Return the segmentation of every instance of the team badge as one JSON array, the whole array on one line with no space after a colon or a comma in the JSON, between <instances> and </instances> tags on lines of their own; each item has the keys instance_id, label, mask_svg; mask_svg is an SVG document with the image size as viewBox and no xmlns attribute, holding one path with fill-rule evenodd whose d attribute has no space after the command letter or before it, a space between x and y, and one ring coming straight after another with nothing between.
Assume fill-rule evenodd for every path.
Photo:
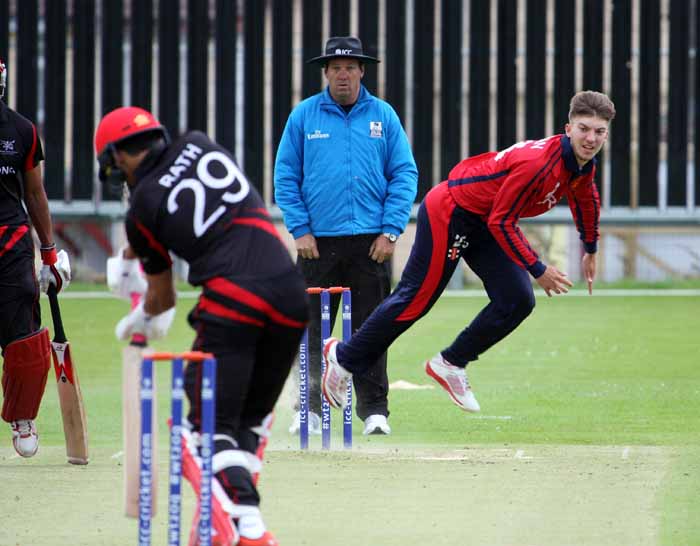
<instances>
[{"instance_id":1,"label":"team badge","mask_svg":"<svg viewBox=\"0 0 700 546\"><path fill-rule=\"evenodd\" d=\"M560 182L557 182L553 190L547 193L542 201L536 203L539 204L546 205L550 209L557 204L556 192L560 185Z\"/></svg>"},{"instance_id":2,"label":"team badge","mask_svg":"<svg viewBox=\"0 0 700 546\"><path fill-rule=\"evenodd\" d=\"M0 139L0 148L2 152L14 152L15 150L14 145L15 147L15 140L6 140Z\"/></svg>"},{"instance_id":3,"label":"team badge","mask_svg":"<svg viewBox=\"0 0 700 546\"><path fill-rule=\"evenodd\" d=\"M382 138L383 134L382 127L382 122L380 121L370 121L370 136L373 138Z\"/></svg>"}]
</instances>

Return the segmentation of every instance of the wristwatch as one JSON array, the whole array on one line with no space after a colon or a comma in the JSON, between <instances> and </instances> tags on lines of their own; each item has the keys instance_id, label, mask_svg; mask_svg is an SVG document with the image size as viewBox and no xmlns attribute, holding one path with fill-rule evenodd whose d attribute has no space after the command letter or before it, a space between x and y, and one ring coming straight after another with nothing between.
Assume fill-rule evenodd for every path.
<instances>
[{"instance_id":1,"label":"wristwatch","mask_svg":"<svg viewBox=\"0 0 700 546\"><path fill-rule=\"evenodd\" d=\"M392 243L396 243L398 239L398 236L394 234L390 233L383 233L384 236Z\"/></svg>"}]
</instances>

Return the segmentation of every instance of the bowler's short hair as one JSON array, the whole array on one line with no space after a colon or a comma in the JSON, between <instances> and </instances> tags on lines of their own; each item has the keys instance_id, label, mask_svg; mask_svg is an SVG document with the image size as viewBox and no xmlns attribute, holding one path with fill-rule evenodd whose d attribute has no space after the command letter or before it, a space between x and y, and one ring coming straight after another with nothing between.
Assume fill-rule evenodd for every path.
<instances>
[{"instance_id":1,"label":"bowler's short hair","mask_svg":"<svg viewBox=\"0 0 700 546\"><path fill-rule=\"evenodd\" d=\"M569 114L569 121L578 116L596 116L609 122L615 118L616 112L614 104L606 94L600 92L587 90L576 93L571 100Z\"/></svg>"}]
</instances>

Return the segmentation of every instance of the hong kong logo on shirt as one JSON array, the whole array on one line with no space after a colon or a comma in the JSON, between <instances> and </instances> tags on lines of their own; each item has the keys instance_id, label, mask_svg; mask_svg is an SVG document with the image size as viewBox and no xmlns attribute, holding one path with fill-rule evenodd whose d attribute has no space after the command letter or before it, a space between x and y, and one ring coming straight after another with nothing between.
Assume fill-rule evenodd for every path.
<instances>
[{"instance_id":1,"label":"hong kong logo on shirt","mask_svg":"<svg viewBox=\"0 0 700 546\"><path fill-rule=\"evenodd\" d=\"M466 240L466 236L456 234L452 245L448 251L448 259L452 261L457 260L460 256L461 250L465 249L469 246L469 242Z\"/></svg>"},{"instance_id":2,"label":"hong kong logo on shirt","mask_svg":"<svg viewBox=\"0 0 700 546\"><path fill-rule=\"evenodd\" d=\"M0 152L5 153L15 153L15 140L8 140L0 139Z\"/></svg>"}]
</instances>

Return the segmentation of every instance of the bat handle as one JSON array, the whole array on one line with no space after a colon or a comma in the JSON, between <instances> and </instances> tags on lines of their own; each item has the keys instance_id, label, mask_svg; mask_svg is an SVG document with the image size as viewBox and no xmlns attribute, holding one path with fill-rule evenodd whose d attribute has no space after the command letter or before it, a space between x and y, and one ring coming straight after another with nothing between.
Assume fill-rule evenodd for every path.
<instances>
[{"instance_id":1,"label":"bat handle","mask_svg":"<svg viewBox=\"0 0 700 546\"><path fill-rule=\"evenodd\" d=\"M54 327L54 341L61 343L65 343L66 338L62 321L60 309L58 302L57 293L55 285L50 284L48 288L47 293L51 310L52 319Z\"/></svg>"},{"instance_id":2,"label":"bat handle","mask_svg":"<svg viewBox=\"0 0 700 546\"><path fill-rule=\"evenodd\" d=\"M147 341L146 337L142 334L133 334L130 345L141 347L145 347L147 345ZM141 296L138 292L133 292L130 294L131 302L131 308L133 309L137 307L140 302Z\"/></svg>"}]
</instances>

